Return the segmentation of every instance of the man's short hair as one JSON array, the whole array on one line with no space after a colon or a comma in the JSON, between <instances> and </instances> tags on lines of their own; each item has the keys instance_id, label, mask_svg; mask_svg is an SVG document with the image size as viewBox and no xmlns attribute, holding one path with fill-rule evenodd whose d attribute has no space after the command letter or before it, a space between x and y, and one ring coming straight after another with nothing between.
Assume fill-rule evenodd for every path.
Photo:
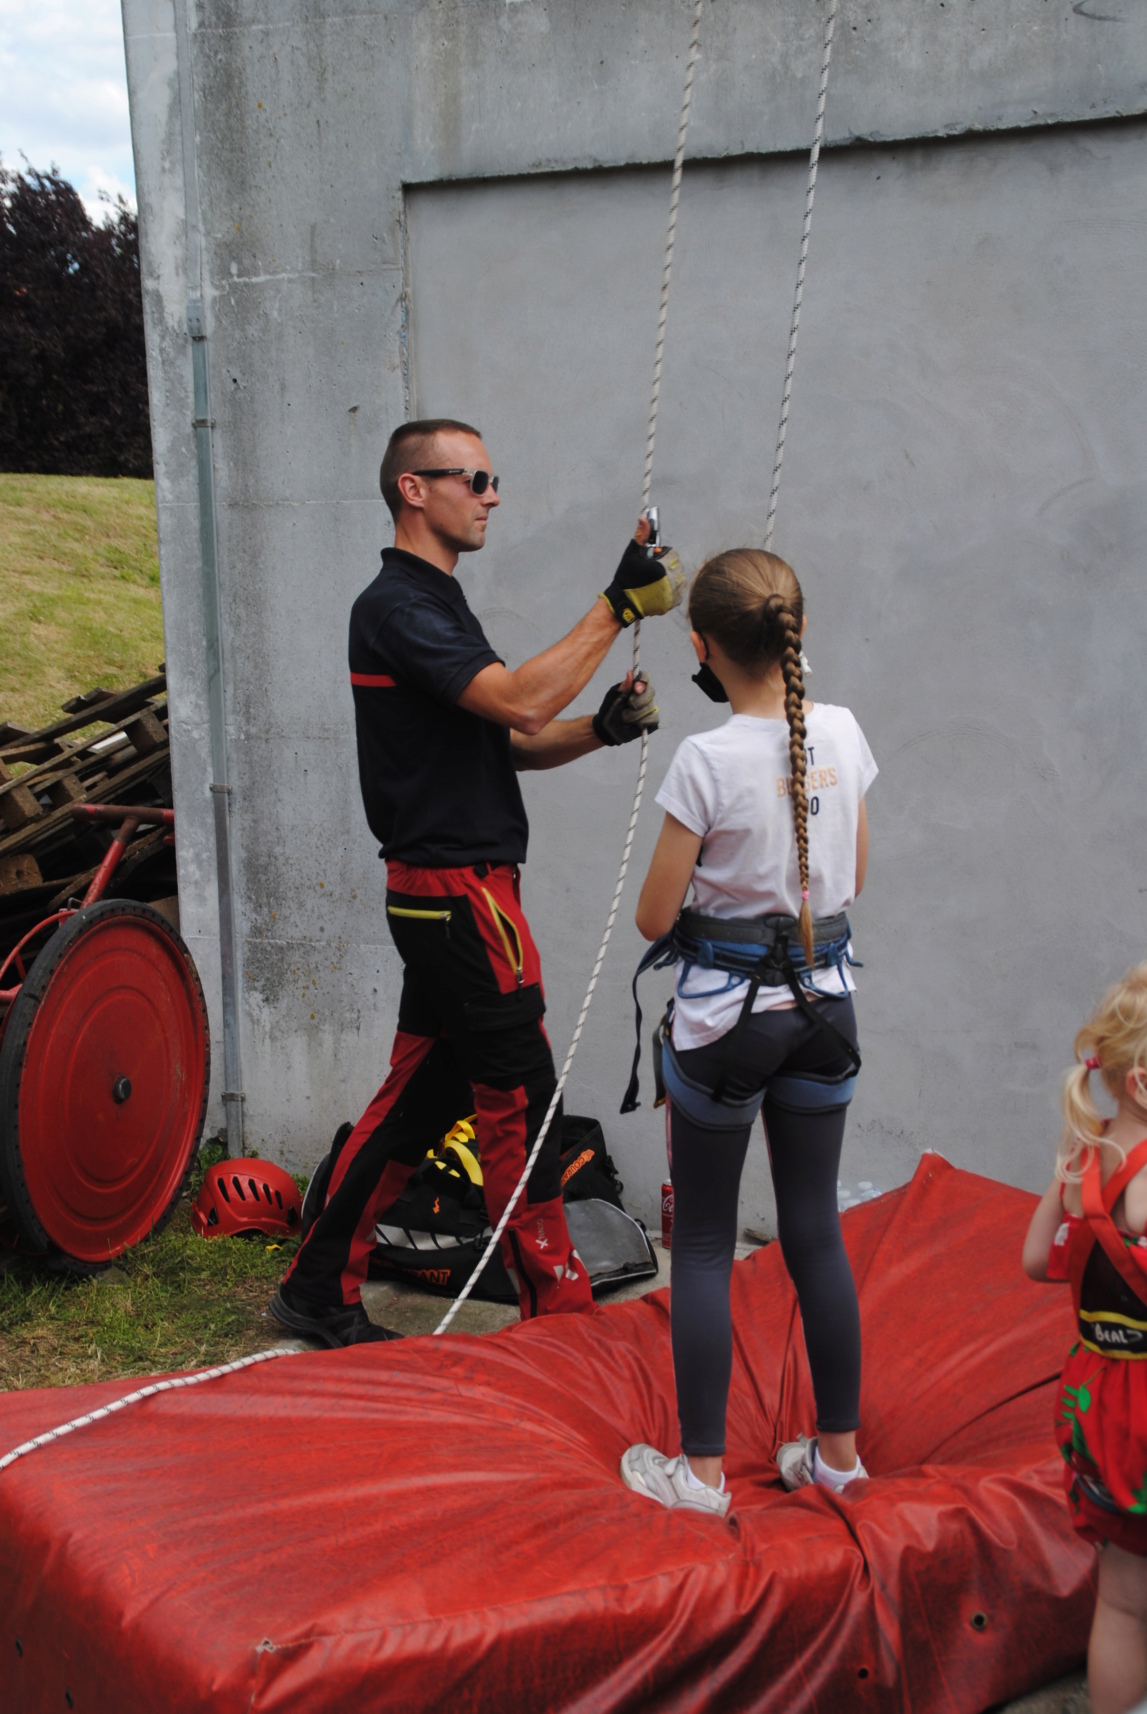
<instances>
[{"instance_id":1,"label":"man's short hair","mask_svg":"<svg viewBox=\"0 0 1147 1714\"><path fill-rule=\"evenodd\" d=\"M389 509L396 522L403 502L398 486L398 479L401 475L423 467L432 450L434 438L442 432L462 432L480 440L480 431L468 424L448 417L410 421L397 428L390 438L380 468L380 489Z\"/></svg>"}]
</instances>

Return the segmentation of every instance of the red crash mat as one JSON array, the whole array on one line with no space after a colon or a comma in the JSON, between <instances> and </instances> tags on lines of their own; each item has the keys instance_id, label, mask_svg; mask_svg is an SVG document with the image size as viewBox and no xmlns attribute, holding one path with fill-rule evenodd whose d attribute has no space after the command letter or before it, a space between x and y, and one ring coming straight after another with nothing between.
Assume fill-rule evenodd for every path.
<instances>
[{"instance_id":1,"label":"red crash mat","mask_svg":"<svg viewBox=\"0 0 1147 1714\"><path fill-rule=\"evenodd\" d=\"M677 1450L666 1291L585 1317L543 1320L488 1337L456 1337L295 1356L144 1402L37 1451L0 1474L0 1699L5 1710L98 1713L255 1710L408 1714L535 1711L982 1710L1067 1672L1083 1656L1094 1595L1094 1555L1070 1530L1052 1433L1055 1385L1072 1329L1066 1291L1025 1281L1018 1257L1034 1198L925 1156L911 1185L847 1214L844 1227L861 1295L865 1384L861 1451L872 1478L838 1500L819 1489L785 1495L771 1462L778 1443L813 1427L812 1397L793 1292L775 1245L734 1268L735 1365L729 1415L730 1523L664 1511L621 1486L618 1457L636 1439ZM0 1395L0 1451L131 1389L118 1384Z\"/></svg>"}]
</instances>

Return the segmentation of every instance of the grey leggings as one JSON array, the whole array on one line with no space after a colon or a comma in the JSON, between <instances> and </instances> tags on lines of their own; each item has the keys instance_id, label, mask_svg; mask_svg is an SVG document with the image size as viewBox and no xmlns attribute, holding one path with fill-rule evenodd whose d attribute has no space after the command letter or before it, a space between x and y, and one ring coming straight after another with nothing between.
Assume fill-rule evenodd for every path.
<instances>
[{"instance_id":1,"label":"grey leggings","mask_svg":"<svg viewBox=\"0 0 1147 1714\"><path fill-rule=\"evenodd\" d=\"M796 1113L769 1101L768 1079L804 1071L831 1075L846 1068L843 1053L795 1007L754 1014L742 1038L728 1086L731 1096L766 1087L763 1109L778 1216L778 1234L785 1264L796 1288L817 1407L818 1430L844 1433L858 1428L861 1351L857 1294L842 1239L836 1192L847 1108ZM737 1227L739 1185L751 1130L716 1132L696 1126L675 1105L670 1108L674 1218L671 1258L671 1331L682 1449L692 1456L718 1456L725 1452L725 1418L732 1359L729 1289ZM723 1063L727 1037L706 1046L677 1053L680 1068L691 1080L711 1087ZM850 998L818 1003L838 1032L856 1042L856 1026Z\"/></svg>"}]
</instances>

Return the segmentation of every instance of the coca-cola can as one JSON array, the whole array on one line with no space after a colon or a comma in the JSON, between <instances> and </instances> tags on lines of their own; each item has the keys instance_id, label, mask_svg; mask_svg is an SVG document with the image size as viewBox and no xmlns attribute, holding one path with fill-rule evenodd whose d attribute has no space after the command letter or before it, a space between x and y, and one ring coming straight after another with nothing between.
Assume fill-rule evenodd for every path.
<instances>
[{"instance_id":1,"label":"coca-cola can","mask_svg":"<svg viewBox=\"0 0 1147 1714\"><path fill-rule=\"evenodd\" d=\"M674 1213L674 1194L672 1182L663 1182L661 1189L661 1240L663 1248L670 1250Z\"/></svg>"}]
</instances>

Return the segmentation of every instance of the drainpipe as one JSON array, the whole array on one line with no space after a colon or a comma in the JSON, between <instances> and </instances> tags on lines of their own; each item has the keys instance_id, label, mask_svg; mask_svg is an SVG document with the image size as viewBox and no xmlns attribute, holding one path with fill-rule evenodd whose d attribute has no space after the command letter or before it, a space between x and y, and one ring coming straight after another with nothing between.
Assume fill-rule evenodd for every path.
<instances>
[{"instance_id":1,"label":"drainpipe","mask_svg":"<svg viewBox=\"0 0 1147 1714\"><path fill-rule=\"evenodd\" d=\"M232 869L231 812L232 790L229 781L213 455L213 421L210 411L209 345L203 294L203 251L200 215L188 0L175 0L186 221L188 298L187 319L193 374L193 423L196 447L200 549L211 762L210 794L212 798L215 836L224 1056L224 1103L228 1151L233 1157L244 1154L244 1125L239 1012L237 937Z\"/></svg>"}]
</instances>

